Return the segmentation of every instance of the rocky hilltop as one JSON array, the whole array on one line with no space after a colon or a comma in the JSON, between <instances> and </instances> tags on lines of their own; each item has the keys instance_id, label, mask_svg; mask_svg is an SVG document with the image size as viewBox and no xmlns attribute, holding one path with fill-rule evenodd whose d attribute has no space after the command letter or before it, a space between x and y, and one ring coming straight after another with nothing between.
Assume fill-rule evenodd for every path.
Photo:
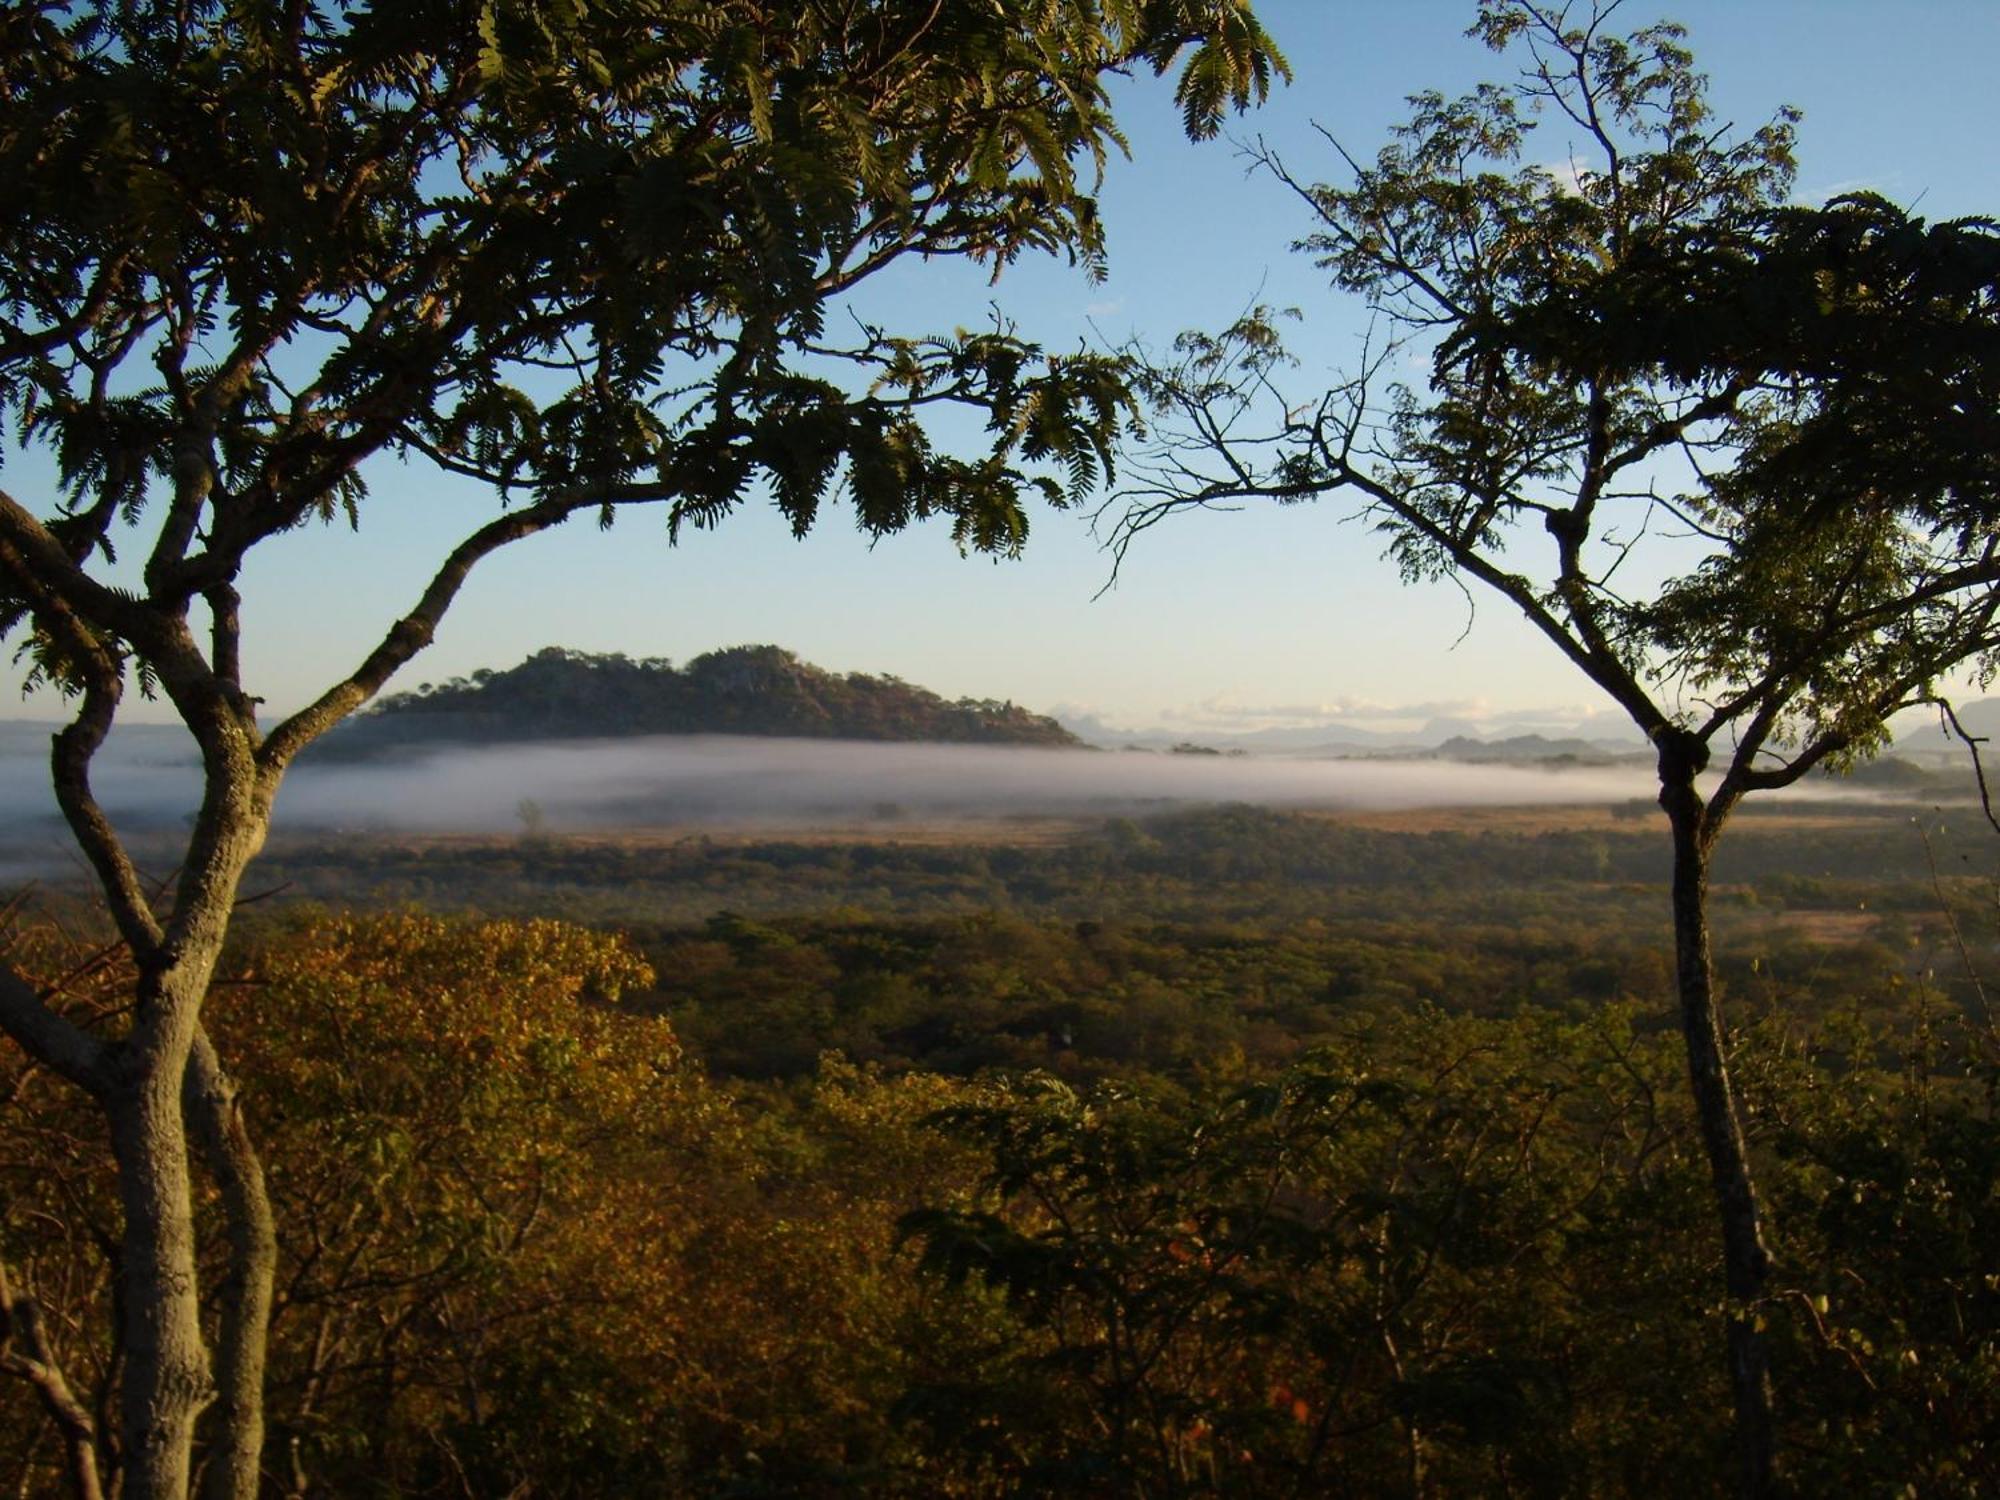
<instances>
[{"instance_id":1,"label":"rocky hilltop","mask_svg":"<svg viewBox=\"0 0 2000 1500\"><path fill-rule=\"evenodd\" d=\"M328 738L326 753L350 756L437 742L474 744L669 734L709 734L1074 747L1083 743L1054 720L1003 701L949 699L891 676L827 672L774 645L745 645L704 654L677 668L668 661L545 648L514 667L389 696Z\"/></svg>"}]
</instances>

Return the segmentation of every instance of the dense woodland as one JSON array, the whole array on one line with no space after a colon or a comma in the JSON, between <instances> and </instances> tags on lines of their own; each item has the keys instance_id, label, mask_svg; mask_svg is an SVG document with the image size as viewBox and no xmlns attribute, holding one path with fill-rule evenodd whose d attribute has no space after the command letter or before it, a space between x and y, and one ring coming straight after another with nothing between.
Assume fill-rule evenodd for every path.
<instances>
[{"instance_id":1,"label":"dense woodland","mask_svg":"<svg viewBox=\"0 0 2000 1500\"><path fill-rule=\"evenodd\" d=\"M1467 818L1427 831L1230 807L1071 829L850 840L522 838L280 844L252 869L253 903L218 990L216 1031L259 1080L249 1097L281 1224L270 1445L294 1493L316 1495L1651 1495L1672 1452L1678 1494L1728 1487L1706 1174L1689 1126L1673 1015L1656 809ZM1737 1052L1756 1157L1784 1228L1779 1290L1764 1311L1779 1349L1783 1423L1804 1492L1976 1495L2000 1483L1999 1050L1979 980L2000 971L1993 837L1970 807L1785 805L1745 825L1717 876L1719 970L1744 1023ZM89 1117L54 1080L7 1053L4 1258L82 1403L107 1400L117 1346L103 1320L115 1208ZM72 1014L115 1025L122 960L74 919L18 916L9 957L65 981ZM0 1414L0 1484L57 1492L58 1431L17 1383Z\"/></svg>"},{"instance_id":2,"label":"dense woodland","mask_svg":"<svg viewBox=\"0 0 2000 1500\"><path fill-rule=\"evenodd\" d=\"M699 655L677 669L668 661L544 648L514 667L389 695L322 746L320 755L359 755L398 746L444 742L483 743L661 734L739 734L863 740L1074 746L1081 743L1054 720L1004 701L968 699L951 701L894 677L824 671L777 646L740 646Z\"/></svg>"}]
</instances>

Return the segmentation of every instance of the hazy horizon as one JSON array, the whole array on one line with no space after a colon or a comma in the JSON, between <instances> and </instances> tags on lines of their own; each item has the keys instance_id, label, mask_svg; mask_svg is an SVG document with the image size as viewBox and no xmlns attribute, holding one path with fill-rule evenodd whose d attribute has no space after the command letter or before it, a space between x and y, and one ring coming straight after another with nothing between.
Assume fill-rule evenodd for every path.
<instances>
[{"instance_id":1,"label":"hazy horizon","mask_svg":"<svg viewBox=\"0 0 2000 1500\"><path fill-rule=\"evenodd\" d=\"M1384 811L1439 807L1614 804L1655 794L1654 775L1647 765L1552 769L1425 760L1186 755L1156 752L701 735L660 735L625 739L540 741L500 746L439 745L363 761L305 760L290 773L278 798L275 825L282 832L489 834L530 831L643 830L691 825L802 827L878 823L890 839L898 822L1021 817L1104 818L1234 802L1281 808ZM93 785L113 821L134 831L175 829L195 806L199 773L193 757L176 751L170 729L114 740L101 755ZM0 817L16 831L15 850L60 841L57 812L37 748L16 724L0 743ZM1838 785L1814 785L1787 794L1836 799L1867 795Z\"/></svg>"}]
</instances>

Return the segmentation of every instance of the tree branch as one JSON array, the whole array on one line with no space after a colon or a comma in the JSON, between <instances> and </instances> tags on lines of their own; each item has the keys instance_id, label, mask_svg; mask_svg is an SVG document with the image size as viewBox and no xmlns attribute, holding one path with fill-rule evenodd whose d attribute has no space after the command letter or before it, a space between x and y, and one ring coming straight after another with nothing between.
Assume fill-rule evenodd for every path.
<instances>
[{"instance_id":1,"label":"tree branch","mask_svg":"<svg viewBox=\"0 0 2000 1500\"><path fill-rule=\"evenodd\" d=\"M245 1125L237 1090L206 1031L199 1031L190 1052L184 1087L184 1110L223 1205L229 1256L220 1288L222 1304L216 1347L216 1375L219 1433L204 1493L237 1500L257 1494L259 1457L264 1439L265 1335L270 1319L277 1254L276 1232L263 1169Z\"/></svg>"},{"instance_id":2,"label":"tree branch","mask_svg":"<svg viewBox=\"0 0 2000 1500\"><path fill-rule=\"evenodd\" d=\"M161 619L130 596L91 578L40 520L5 491L0 491L0 569L11 576L12 592L43 610L59 606L97 633L112 633L146 650L161 643Z\"/></svg>"},{"instance_id":3,"label":"tree branch","mask_svg":"<svg viewBox=\"0 0 2000 1500\"><path fill-rule=\"evenodd\" d=\"M565 522L575 511L603 501L559 496L500 517L477 530L454 548L410 611L397 621L355 670L308 705L272 729L258 753L259 767L267 779L277 777L301 750L372 697L394 672L432 642L438 624L475 565L496 550Z\"/></svg>"},{"instance_id":4,"label":"tree branch","mask_svg":"<svg viewBox=\"0 0 2000 1500\"><path fill-rule=\"evenodd\" d=\"M100 1096L109 1087L108 1068L110 1048L49 1007L45 998L5 961L0 959L0 1026L32 1057L93 1096Z\"/></svg>"},{"instance_id":5,"label":"tree branch","mask_svg":"<svg viewBox=\"0 0 2000 1500\"><path fill-rule=\"evenodd\" d=\"M118 678L112 677L108 684L96 680L86 686L77 719L51 739L52 782L59 806L96 874L121 935L142 962L158 948L162 934L139 876L106 813L96 799L89 783L89 766L111 727L118 697Z\"/></svg>"},{"instance_id":6,"label":"tree branch","mask_svg":"<svg viewBox=\"0 0 2000 1500\"><path fill-rule=\"evenodd\" d=\"M1996 816L1979 746L1988 742L1989 736L1975 736L1965 728L1950 701L1942 697L1932 699L1954 734L1967 746L1971 759L1983 813L1988 823L2000 833L2000 820Z\"/></svg>"},{"instance_id":7,"label":"tree branch","mask_svg":"<svg viewBox=\"0 0 2000 1500\"><path fill-rule=\"evenodd\" d=\"M114 829L90 788L89 767L110 729L122 691L122 661L85 620L79 618L66 599L51 589L10 539L0 536L0 575L9 575L38 625L46 630L67 659L67 668L82 677L82 701L75 720L52 738L51 752L52 784L60 809L96 873L120 932L136 954L146 955L158 946L160 932L138 877ZM64 556L61 564L80 579L83 573Z\"/></svg>"}]
</instances>

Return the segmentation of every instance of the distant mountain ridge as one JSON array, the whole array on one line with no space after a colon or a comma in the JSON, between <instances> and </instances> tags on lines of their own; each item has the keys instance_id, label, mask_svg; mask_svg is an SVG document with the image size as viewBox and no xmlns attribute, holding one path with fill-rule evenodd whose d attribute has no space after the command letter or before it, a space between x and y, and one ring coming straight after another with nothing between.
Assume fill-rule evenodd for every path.
<instances>
[{"instance_id":1,"label":"distant mountain ridge","mask_svg":"<svg viewBox=\"0 0 2000 1500\"><path fill-rule=\"evenodd\" d=\"M1063 713L1063 722L1093 744L1164 751L1188 742L1229 753L1311 758L1391 758L1502 761L1575 760L1607 764L1645 751L1645 742L1635 730L1621 737L1590 733L1590 725L1576 725L1576 732L1552 736L1537 732L1497 736L1479 733L1465 721L1433 720L1416 730L1385 731L1332 722L1314 726L1288 726L1236 732L1176 727L1124 730L1088 713Z\"/></svg>"},{"instance_id":2,"label":"distant mountain ridge","mask_svg":"<svg viewBox=\"0 0 2000 1500\"><path fill-rule=\"evenodd\" d=\"M775 645L744 645L704 654L677 668L668 661L545 648L514 667L390 696L328 737L327 753L352 756L436 742L474 744L671 734L706 734L1075 747L1083 743L1054 720L1005 701L965 699L954 701L891 676L828 672Z\"/></svg>"},{"instance_id":3,"label":"distant mountain ridge","mask_svg":"<svg viewBox=\"0 0 2000 1500\"><path fill-rule=\"evenodd\" d=\"M1434 758L1472 764L1564 763L1578 765L1604 766L1647 757L1643 749L1608 750L1603 743L1574 737L1551 739L1536 732L1494 740L1483 740L1461 735L1451 737L1429 754Z\"/></svg>"}]
</instances>

